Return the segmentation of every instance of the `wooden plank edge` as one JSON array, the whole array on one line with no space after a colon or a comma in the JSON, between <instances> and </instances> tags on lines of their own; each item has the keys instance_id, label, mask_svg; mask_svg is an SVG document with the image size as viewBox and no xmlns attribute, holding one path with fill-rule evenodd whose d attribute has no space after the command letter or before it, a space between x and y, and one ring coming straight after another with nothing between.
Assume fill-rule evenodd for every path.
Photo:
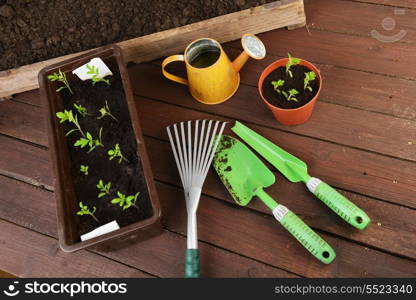
<instances>
[{"instance_id":1,"label":"wooden plank edge","mask_svg":"<svg viewBox=\"0 0 416 300\"><path fill-rule=\"evenodd\" d=\"M126 62L146 62L182 51L193 40L205 36L211 37L217 40L221 43L238 39L245 33L249 32L255 34L279 28L302 24L306 22L303 0L281 0L255 7L176 28L120 42L118 44L122 49ZM0 72L0 99L9 97L15 94L38 88L38 72L44 67L78 56L91 50L80 52L63 56L24 66Z\"/></svg>"},{"instance_id":2,"label":"wooden plank edge","mask_svg":"<svg viewBox=\"0 0 416 300\"><path fill-rule=\"evenodd\" d=\"M57 241L53 238L9 222L1 219L0 226L2 233L1 241L3 254L0 260L0 267L8 273L12 273L19 277L136 277L145 278L154 276L133 267L125 265L100 255L84 250L71 254L60 251Z\"/></svg>"}]
</instances>

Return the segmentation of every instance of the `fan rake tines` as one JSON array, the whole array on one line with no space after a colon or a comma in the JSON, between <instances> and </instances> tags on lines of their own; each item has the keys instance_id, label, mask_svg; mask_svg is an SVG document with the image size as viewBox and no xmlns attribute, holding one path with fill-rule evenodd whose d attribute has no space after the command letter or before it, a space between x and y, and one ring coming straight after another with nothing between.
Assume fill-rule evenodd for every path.
<instances>
[{"instance_id":1,"label":"fan rake tines","mask_svg":"<svg viewBox=\"0 0 416 300\"><path fill-rule=\"evenodd\" d=\"M167 128L169 138L183 187L186 189L192 187L202 187L213 158L221 136L227 122L208 120L197 120L178 123L172 125ZM174 130L172 136L171 127Z\"/></svg>"}]
</instances>

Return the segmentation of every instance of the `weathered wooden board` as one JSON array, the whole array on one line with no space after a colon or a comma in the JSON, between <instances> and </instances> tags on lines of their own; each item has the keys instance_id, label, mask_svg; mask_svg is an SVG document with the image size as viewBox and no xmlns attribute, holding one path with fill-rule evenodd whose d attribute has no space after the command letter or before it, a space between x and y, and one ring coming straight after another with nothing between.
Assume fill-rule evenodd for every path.
<instances>
[{"instance_id":1,"label":"weathered wooden board","mask_svg":"<svg viewBox=\"0 0 416 300\"><path fill-rule=\"evenodd\" d=\"M414 276L416 262L391 255L324 234L321 235L334 247L338 254L337 260L329 266L323 266L310 255L280 226L276 222L273 217L256 214L247 209L240 208L209 197L202 197L199 209L199 238L210 244L200 248L208 247L202 259L209 262L205 267L202 263L204 276L212 276L212 272L222 277L226 275L213 270L226 270L228 276L246 276L267 273L263 276L290 276L279 269L285 269L303 276L320 277L326 276L335 277L373 276L396 277ZM175 235L177 239L166 240L166 233L145 242L115 251L99 253L157 276L181 276L183 269L182 255L185 245L185 238ZM28 191L11 195L14 197L2 196L1 202L0 217L42 233L50 232L53 221L50 217L55 211L54 204L47 195L38 195L36 201L25 196L37 188L22 183ZM185 210L182 189L158 183L157 187L164 211L164 224L169 230L183 235L186 229ZM236 255L210 245L216 245L256 260L239 260L226 257ZM1 176L0 195L9 195L8 190L12 184ZM259 273L250 273L251 267L260 268ZM278 268L266 268L257 260ZM216 255L228 255L221 258L215 258ZM23 207L31 212L25 214ZM54 250L59 252L56 244Z\"/></svg>"},{"instance_id":2,"label":"weathered wooden board","mask_svg":"<svg viewBox=\"0 0 416 300\"><path fill-rule=\"evenodd\" d=\"M295 56L314 62L324 64L328 64L374 73L383 74L400 78L406 78L414 81L416 78L416 74L410 66L416 64L415 48L413 43L383 43L371 37L342 34L332 32L301 28L294 34L289 31L281 30L263 33L260 37L264 40L268 54L265 59L255 62L258 68L264 68L278 57L287 56L288 52ZM237 48L240 47L238 40L225 44Z\"/></svg>"},{"instance_id":3,"label":"weathered wooden board","mask_svg":"<svg viewBox=\"0 0 416 300\"><path fill-rule=\"evenodd\" d=\"M275 171L276 183L266 191L285 205L292 208L297 214L301 215L310 226L329 232L347 239L355 241L377 248L386 250L390 252L416 259L416 241L413 237L416 230L416 210L374 199L350 192L339 191L368 212L373 221L367 229L359 232L355 230L333 213L318 199L309 193L303 184L293 184L289 182L279 173ZM165 155L171 150L168 142L163 143L159 139L145 138L147 144L155 178L163 182L179 186L180 182L175 167L175 163L170 155ZM204 193L213 197L234 203L232 199L214 172L211 169L204 186ZM271 215L271 211L260 201L254 200L250 206L253 209Z\"/></svg>"},{"instance_id":4,"label":"weathered wooden board","mask_svg":"<svg viewBox=\"0 0 416 300\"><path fill-rule=\"evenodd\" d=\"M337 254L337 258L329 265L324 266L309 254L305 250L299 243L295 242L288 232L271 216L256 214L247 209L235 205L231 206L223 201L219 201L213 198L202 196L198 210L198 231L200 239L241 254L296 273L308 277L389 277L416 276L416 261L401 258L354 243L343 240L321 232L320 235L333 247ZM183 193L181 189L163 185L158 185L159 194L164 204L165 211L175 212L166 216L165 223L171 230L186 233L186 211L184 201L178 201Z\"/></svg>"},{"instance_id":5,"label":"weathered wooden board","mask_svg":"<svg viewBox=\"0 0 416 300\"><path fill-rule=\"evenodd\" d=\"M384 5L388 6L399 7L416 8L416 2L413 0L349 0L351 1L358 2L362 2L376 4ZM312 0L307 0L310 1L314 1Z\"/></svg>"},{"instance_id":6,"label":"weathered wooden board","mask_svg":"<svg viewBox=\"0 0 416 300\"><path fill-rule=\"evenodd\" d=\"M105 273L98 267L94 276L100 277L113 276L118 277L118 268L115 262L115 273L111 273L111 267L109 263L100 263L104 258L99 256L95 259L93 254L87 251L72 253L63 253L59 248L58 240L50 238L42 238L36 233L30 234L26 232L21 236L5 227L0 238L0 242L10 240L5 245L14 251L17 246L24 257L33 255L35 259L43 255L52 261L43 268L36 262L32 265L33 270L29 269L24 274L24 268L30 268L30 260L21 261L24 265L17 264L9 259L0 260L0 268L19 276L41 277L46 276L74 276L89 277L76 262L74 267L80 267L80 274L69 268L53 272L53 264L63 263L62 258L66 261L73 259L77 260L92 260L86 267L97 264L107 269ZM53 193L0 175L0 218L28 228L46 235L56 237L56 211ZM136 244L113 252L100 252L101 255L145 271L157 276L168 277L183 277L183 257L187 239L182 236L165 231L162 235L142 243ZM204 276L215 277L293 277L294 275L283 270L269 266L201 242L201 259L208 262L201 268ZM124 275L120 273L120 277L128 276L135 277L134 273ZM69 271L67 275L59 273ZM3 229L0 220L0 231ZM9 238L13 235L16 240Z\"/></svg>"},{"instance_id":7,"label":"weathered wooden board","mask_svg":"<svg viewBox=\"0 0 416 300\"><path fill-rule=\"evenodd\" d=\"M410 80L345 68L329 64L323 64L315 63L324 79L322 92L318 100L374 112L378 112L401 118L416 120L416 108L413 95L416 94L416 85L414 80ZM249 60L240 73L240 77L241 83L253 86L257 86L259 77L266 65L264 62L254 61ZM168 66L169 70L174 73L179 73L186 77L183 64L175 63ZM230 58L234 58L240 53L240 49L224 45L223 47ZM267 64L282 57L284 55L275 55L269 52L265 59ZM156 60L151 62L160 68L161 60ZM297 54L298 48L293 47L292 52Z\"/></svg>"},{"instance_id":8,"label":"weathered wooden board","mask_svg":"<svg viewBox=\"0 0 416 300\"><path fill-rule=\"evenodd\" d=\"M329 183L342 188L410 207L415 208L416 204L414 196L416 190L415 175L415 163L347 147L292 134L265 129L249 121L250 126L257 129L267 137L280 145L286 150L296 155L308 163L310 173L323 178ZM161 103L157 104L158 109L154 110L155 102L141 98L142 124L144 124L144 133L159 138L167 139L162 126L177 122L183 121L185 115L187 119L222 118L216 115L175 107ZM154 125L154 118L164 119L162 125ZM236 116L226 117L227 120L242 119Z\"/></svg>"},{"instance_id":9,"label":"weathered wooden board","mask_svg":"<svg viewBox=\"0 0 416 300\"><path fill-rule=\"evenodd\" d=\"M259 97L257 88L245 85L241 85L239 89L232 99L218 106L204 106L193 99L185 86L174 83L160 76L160 67L149 64L142 64L130 68L130 76L132 81L141 84L135 84L133 88L136 94L165 101L173 104L186 106L190 108L218 114L231 118L244 120L266 126L286 131L318 138L333 142L379 153L414 161L416 160L416 144L412 138L416 125L416 121L402 119L329 103L318 102L311 118L307 123L297 126L284 126L276 121ZM157 88L163 85L163 89ZM179 97L171 97L175 94Z\"/></svg>"},{"instance_id":10,"label":"weathered wooden board","mask_svg":"<svg viewBox=\"0 0 416 300\"><path fill-rule=\"evenodd\" d=\"M84 250L72 254L65 253L60 250L56 239L37 233L29 229L24 228L2 220L0 220L0 240L2 255L0 255L0 268L19 277L136 277L145 278L151 276L136 269Z\"/></svg>"},{"instance_id":11,"label":"weathered wooden board","mask_svg":"<svg viewBox=\"0 0 416 300\"><path fill-rule=\"evenodd\" d=\"M278 179L276 184L268 190L272 195L278 196L283 203L294 206L296 212L301 214L312 226L343 237L349 239L407 257L416 258L416 250L415 240L411 238L416 226L414 222L416 211L411 209L376 200L353 193L347 193L348 197L369 212L373 220L373 226L358 234L331 212L321 203L308 193L303 185L294 185L287 182L280 174L276 173ZM394 185L386 185L386 181L382 179L385 174L393 173L397 166L392 158L384 157L370 153L352 149L346 149L339 145L329 144L319 146L322 142L286 133L277 133L273 130L254 126L253 128L266 136L274 138L288 146L290 151L302 157L308 156L308 161L313 166L315 160L320 160L319 166L310 168L314 175L326 179L338 186L344 186L349 183L346 188L363 193L367 193L373 189L383 194L388 193L398 199L402 199L400 187L390 190ZM193 118L209 118L210 115L163 103L157 103L160 118L155 122L155 109L156 102L141 98L140 103L141 119L145 129L145 133L157 139L146 138L146 142L150 155L155 178L179 186L179 181L172 156L165 154L170 153L169 144L159 141L167 138L164 132L159 130L166 125L181 119L183 115ZM47 150L32 146L4 136L0 136L0 145L10 145L6 147L0 147L0 154L8 155L9 159L0 163L0 173L12 176L29 183L51 188L50 163L46 158ZM204 192L221 200L231 201L229 197L215 175L211 174L207 179ZM371 161L375 166L376 173L363 174L360 166L365 161ZM14 188L7 193L16 197L21 193L21 184L17 182ZM254 202L253 208L261 212L271 214L262 205ZM25 197L42 197L43 191L39 189ZM358 188L356 183L359 176L364 180ZM320 149L311 156L308 149ZM305 145L299 152L299 144ZM386 199L395 202L396 198L390 199ZM16 149L11 153L11 148ZM414 169L412 164L410 171ZM408 165L412 163L403 162Z\"/></svg>"},{"instance_id":12,"label":"weathered wooden board","mask_svg":"<svg viewBox=\"0 0 416 300\"><path fill-rule=\"evenodd\" d=\"M395 9L389 6L368 4L368 3L337 0L309 0L305 2L305 10L308 11L308 25L309 29L314 29L331 31L366 36L371 36L371 31L376 30L386 37L401 37L400 31L405 29L406 33L401 39L397 39L398 42L416 42L416 29L415 27L416 9ZM382 23L385 18L392 18L396 22L394 27L391 31L386 30L382 27ZM416 1L411 1L414 7L416 7ZM405 1L399 1L405 4L406 5ZM388 3L394 1L384 1Z\"/></svg>"},{"instance_id":13,"label":"weathered wooden board","mask_svg":"<svg viewBox=\"0 0 416 300\"><path fill-rule=\"evenodd\" d=\"M117 44L122 48L126 62L138 62L149 61L164 56L180 52L193 40L204 36L211 37L222 43L223 42L239 39L244 33L250 32L254 34L278 28L294 25L305 25L306 17L305 18L303 0L282 0L273 2L257 7L225 15L180 27L121 42ZM44 67L81 54L82 52L52 59L6 71L0 73L0 98L29 90L38 88L38 72Z\"/></svg>"},{"instance_id":14,"label":"weathered wooden board","mask_svg":"<svg viewBox=\"0 0 416 300\"><path fill-rule=\"evenodd\" d=\"M335 186L410 207L416 207L414 196L416 190L415 175L415 163L339 145L329 142L325 142L302 136L284 133L288 130L280 130L276 132L261 129L267 137L277 136L276 142L308 163L311 171L316 176L320 176ZM217 116L194 111L190 109L204 110L212 114L220 114L225 118L246 120L251 123L276 128L276 123L258 100L254 103L258 103L259 108L253 103L254 95L237 93L236 98L227 102L222 105L223 109L219 112L215 106L203 106L192 99L183 87L173 84L174 89L170 90L167 82L162 89L155 87L154 95L165 101L188 107L189 109L184 109L159 102L143 99L140 103L142 124L145 124L144 132L152 136L166 138L162 127L176 121L183 121L183 115L192 118L217 118ZM47 142L42 114L39 107L13 102L0 103L0 133L23 139L29 142L46 146ZM354 126L367 126L368 115L364 115L361 121ZM340 143L348 143L348 134L345 134L345 140ZM162 123L154 122L154 118L159 118ZM25 131L17 130L13 127L22 127ZM167 96L159 97L165 94L161 90L167 91ZM1 115L2 110L7 111L7 114ZM175 120L169 113L174 112ZM24 169L16 166L13 172L17 173L16 168ZM345 130L354 130L353 126ZM24 126L25 122L32 126ZM9 154L12 160L14 155ZM29 173L33 175L36 171ZM170 97L176 94L175 98ZM7 110L2 108L7 106ZM14 113L15 109L19 113ZM391 133L383 132L387 135Z\"/></svg>"}]
</instances>

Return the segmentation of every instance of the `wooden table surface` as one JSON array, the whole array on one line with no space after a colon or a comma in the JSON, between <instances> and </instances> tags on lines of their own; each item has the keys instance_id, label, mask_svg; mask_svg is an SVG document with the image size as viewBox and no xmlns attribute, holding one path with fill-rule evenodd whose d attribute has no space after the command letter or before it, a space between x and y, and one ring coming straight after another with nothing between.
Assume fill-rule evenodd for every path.
<instances>
[{"instance_id":1,"label":"wooden table surface","mask_svg":"<svg viewBox=\"0 0 416 300\"><path fill-rule=\"evenodd\" d=\"M276 172L277 182L266 191L299 215L334 247L337 259L331 265L323 265L310 255L276 222L268 209L256 198L247 208L237 207L211 169L205 183L198 213L199 244L202 252L202 275L208 277L416 277L416 103L416 2L408 0L349 0L314 0L305 2L309 31L305 28L292 31L276 30L259 35L266 45L268 56L262 61L250 60L241 72L242 83L235 96L223 104L212 106L200 104L190 96L186 87L162 78L159 61L129 67L148 150L163 210L163 233L158 237L112 252L85 250L70 254L62 252L58 247L53 183L44 116L38 90L26 92L0 104L0 269L20 277L80 276L103 277L182 277L186 241L186 216L182 188L164 128L171 123L192 119L211 119L240 120L306 162L311 174L326 181L369 213L372 224L364 232L353 229L308 192L302 183L292 184ZM324 76L323 91L311 119L304 125L289 127L278 124L260 99L257 90L257 80L263 68L273 61L284 56L288 52L317 64ZM395 43L383 43L370 36L372 29L389 36L406 29L406 36ZM233 58L241 51L239 41L224 44L225 51ZM396 20L396 28L391 31L383 30L381 23L387 16Z\"/></svg>"}]
</instances>

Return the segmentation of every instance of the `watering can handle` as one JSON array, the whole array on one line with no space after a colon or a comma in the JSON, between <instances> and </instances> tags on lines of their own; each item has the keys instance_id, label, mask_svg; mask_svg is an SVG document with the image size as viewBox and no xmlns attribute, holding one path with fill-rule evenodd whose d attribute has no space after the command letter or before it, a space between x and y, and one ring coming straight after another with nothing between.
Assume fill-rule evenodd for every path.
<instances>
[{"instance_id":1,"label":"watering can handle","mask_svg":"<svg viewBox=\"0 0 416 300\"><path fill-rule=\"evenodd\" d=\"M162 63L162 72L165 77L173 81L186 85L188 85L188 80L184 78L177 76L167 72L165 69L165 68L169 63L177 61L184 61L184 56L182 55L173 55L164 59L164 60Z\"/></svg>"}]
</instances>

